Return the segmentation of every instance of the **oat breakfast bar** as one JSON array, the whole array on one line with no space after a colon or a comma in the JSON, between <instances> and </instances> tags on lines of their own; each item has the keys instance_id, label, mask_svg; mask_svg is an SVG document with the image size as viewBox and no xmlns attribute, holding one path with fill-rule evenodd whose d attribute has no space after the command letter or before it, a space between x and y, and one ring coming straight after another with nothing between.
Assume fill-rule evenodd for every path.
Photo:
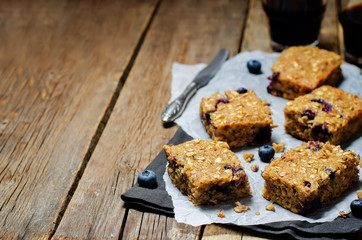
<instances>
[{"instance_id":1,"label":"oat breakfast bar","mask_svg":"<svg viewBox=\"0 0 362 240\"><path fill-rule=\"evenodd\" d=\"M238 158L229 148L228 144L224 142L201 140L196 139L177 145L165 145L163 148L168 160L168 164L167 171L173 183L183 194L187 195L189 199L194 205L207 204L216 204L218 200L226 200L249 196L251 191L247 175L242 167Z\"/></svg>"},{"instance_id":2,"label":"oat breakfast bar","mask_svg":"<svg viewBox=\"0 0 362 240\"><path fill-rule=\"evenodd\" d=\"M226 98L218 92L207 98L203 98L200 104L200 114L202 122L208 134L216 141L224 141L228 143L230 147L238 147L258 145L269 141L271 136L271 130L273 121L271 117L271 111L268 106L268 103L258 98L253 90L241 88L235 91L225 91Z\"/></svg>"},{"instance_id":3,"label":"oat breakfast bar","mask_svg":"<svg viewBox=\"0 0 362 240\"><path fill-rule=\"evenodd\" d=\"M262 193L263 197L295 213L303 215L314 210L338 197L354 183L359 179L357 167L361 158L352 151L344 151L338 146L332 145L328 142L324 143L316 141L302 142L301 146L288 150L278 158L274 159L265 169L261 174L265 181L264 188Z\"/></svg>"},{"instance_id":4,"label":"oat breakfast bar","mask_svg":"<svg viewBox=\"0 0 362 240\"><path fill-rule=\"evenodd\" d=\"M285 131L298 138L308 141L308 140L329 141L333 144L338 145L346 141L354 134L362 130L362 100L356 96L339 89L329 86L323 86L314 90L312 93L301 96L287 103L284 109L285 121Z\"/></svg>"},{"instance_id":5,"label":"oat breakfast bar","mask_svg":"<svg viewBox=\"0 0 362 240\"><path fill-rule=\"evenodd\" d=\"M338 84L342 78L342 73L340 66L342 60L340 56L334 53L317 47L303 46L296 47L291 47L283 51L280 56L275 62L272 67L273 75L269 77L270 83L266 90L273 95L289 99L292 99L310 92L314 89L322 85L330 85L334 86Z\"/></svg>"}]
</instances>

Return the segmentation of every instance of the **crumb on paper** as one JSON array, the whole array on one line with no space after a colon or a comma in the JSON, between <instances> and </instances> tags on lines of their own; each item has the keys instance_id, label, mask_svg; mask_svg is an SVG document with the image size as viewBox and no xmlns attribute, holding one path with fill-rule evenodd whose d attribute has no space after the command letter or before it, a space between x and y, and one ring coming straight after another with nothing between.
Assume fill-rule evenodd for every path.
<instances>
[{"instance_id":1,"label":"crumb on paper","mask_svg":"<svg viewBox=\"0 0 362 240\"><path fill-rule=\"evenodd\" d=\"M359 190L355 193L357 193L357 197L358 199L362 199L362 190Z\"/></svg>"},{"instance_id":2,"label":"crumb on paper","mask_svg":"<svg viewBox=\"0 0 362 240\"><path fill-rule=\"evenodd\" d=\"M225 213L220 209L217 215L218 217L223 218L225 217Z\"/></svg>"},{"instance_id":3,"label":"crumb on paper","mask_svg":"<svg viewBox=\"0 0 362 240\"><path fill-rule=\"evenodd\" d=\"M257 172L259 170L259 166L257 164L253 164L251 167L251 169L253 172Z\"/></svg>"},{"instance_id":4,"label":"crumb on paper","mask_svg":"<svg viewBox=\"0 0 362 240\"><path fill-rule=\"evenodd\" d=\"M273 202L270 202L270 204L266 206L265 207L266 210L271 211L275 211L275 206L274 208Z\"/></svg>"},{"instance_id":5,"label":"crumb on paper","mask_svg":"<svg viewBox=\"0 0 362 240\"><path fill-rule=\"evenodd\" d=\"M272 128L276 128L280 126L276 124L275 124L274 124L270 127Z\"/></svg>"},{"instance_id":6,"label":"crumb on paper","mask_svg":"<svg viewBox=\"0 0 362 240\"><path fill-rule=\"evenodd\" d=\"M273 143L272 146L273 144L273 148L277 154L278 153L284 152L285 146L286 145L282 142L280 143Z\"/></svg>"},{"instance_id":7,"label":"crumb on paper","mask_svg":"<svg viewBox=\"0 0 362 240\"><path fill-rule=\"evenodd\" d=\"M256 210L255 215L260 215L260 213L261 212L257 211Z\"/></svg>"},{"instance_id":8,"label":"crumb on paper","mask_svg":"<svg viewBox=\"0 0 362 240\"><path fill-rule=\"evenodd\" d=\"M347 215L351 212L348 212L340 211L339 214L341 217L346 218L349 216Z\"/></svg>"},{"instance_id":9,"label":"crumb on paper","mask_svg":"<svg viewBox=\"0 0 362 240\"><path fill-rule=\"evenodd\" d=\"M233 209L236 213L240 213L251 209L250 208L249 206L246 206L242 204L239 202L235 202L236 207L233 208Z\"/></svg>"},{"instance_id":10,"label":"crumb on paper","mask_svg":"<svg viewBox=\"0 0 362 240\"><path fill-rule=\"evenodd\" d=\"M254 153L250 152L247 152L243 154L243 156L246 162L251 162L254 158Z\"/></svg>"}]
</instances>

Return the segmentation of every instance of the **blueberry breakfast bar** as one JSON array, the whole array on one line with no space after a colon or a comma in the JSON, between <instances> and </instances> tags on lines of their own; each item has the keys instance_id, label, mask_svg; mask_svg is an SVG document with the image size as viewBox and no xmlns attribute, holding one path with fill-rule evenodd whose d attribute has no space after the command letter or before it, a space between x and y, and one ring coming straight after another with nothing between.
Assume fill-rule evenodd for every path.
<instances>
[{"instance_id":1,"label":"blueberry breakfast bar","mask_svg":"<svg viewBox=\"0 0 362 240\"><path fill-rule=\"evenodd\" d=\"M356 96L339 89L329 86L323 86L314 90L312 93L301 96L287 103L284 109L285 119L285 131L296 137L307 141L309 140L328 141L333 144L338 145L346 141L355 133L361 131L362 127L362 100Z\"/></svg>"},{"instance_id":2,"label":"blueberry breakfast bar","mask_svg":"<svg viewBox=\"0 0 362 240\"><path fill-rule=\"evenodd\" d=\"M194 205L207 204L216 204L218 200L226 200L249 196L251 191L247 175L242 167L238 158L229 148L228 144L224 142L201 140L197 139L177 145L165 145L163 148L169 162L167 171L173 183L183 194L187 195L189 199Z\"/></svg>"},{"instance_id":3,"label":"blueberry breakfast bar","mask_svg":"<svg viewBox=\"0 0 362 240\"><path fill-rule=\"evenodd\" d=\"M300 46L296 47L291 47L283 51L280 56L275 62L272 67L273 75L267 79L272 80L266 90L273 95L289 99L292 99L310 92L314 89L322 85L330 85L334 86L338 84L342 78L342 73L340 66L342 60L340 56L332 52L316 47L309 47L311 46L303 47Z\"/></svg>"},{"instance_id":4,"label":"blueberry breakfast bar","mask_svg":"<svg viewBox=\"0 0 362 240\"><path fill-rule=\"evenodd\" d=\"M264 188L262 193L263 197L295 213L304 215L329 202L333 199L338 197L354 183L359 180L358 173L358 165L361 158L352 151L344 151L338 146L332 145L328 142L324 143L316 141L303 142L302 145L293 149L288 150L278 158L274 159L265 169L261 174L265 181Z\"/></svg>"},{"instance_id":5,"label":"blueberry breakfast bar","mask_svg":"<svg viewBox=\"0 0 362 240\"><path fill-rule=\"evenodd\" d=\"M213 94L211 97L202 99L200 106L200 114L202 122L208 134L216 141L224 141L228 143L230 147L238 147L258 145L269 141L271 136L271 130L273 121L271 117L271 111L268 106L268 103L258 98L253 90L241 88L235 91L225 91L226 98L218 92Z\"/></svg>"}]
</instances>

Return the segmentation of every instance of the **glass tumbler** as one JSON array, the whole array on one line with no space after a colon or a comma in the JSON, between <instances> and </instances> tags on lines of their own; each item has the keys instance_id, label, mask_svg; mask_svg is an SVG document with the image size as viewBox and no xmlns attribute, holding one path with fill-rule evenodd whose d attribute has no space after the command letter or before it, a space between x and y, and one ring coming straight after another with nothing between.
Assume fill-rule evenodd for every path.
<instances>
[{"instance_id":1,"label":"glass tumbler","mask_svg":"<svg viewBox=\"0 0 362 240\"><path fill-rule=\"evenodd\" d=\"M344 47L345 57L346 61L350 62L357 65L357 66L362 67L362 0L338 0L337 3L339 15L339 20L343 28L344 42Z\"/></svg>"},{"instance_id":2,"label":"glass tumbler","mask_svg":"<svg viewBox=\"0 0 362 240\"><path fill-rule=\"evenodd\" d=\"M269 20L269 27L271 39L271 44L274 51L281 51L289 46L304 45L310 45L315 46L319 44L318 37L322 20L323 19L326 7L326 0L263 0L263 8Z\"/></svg>"}]
</instances>

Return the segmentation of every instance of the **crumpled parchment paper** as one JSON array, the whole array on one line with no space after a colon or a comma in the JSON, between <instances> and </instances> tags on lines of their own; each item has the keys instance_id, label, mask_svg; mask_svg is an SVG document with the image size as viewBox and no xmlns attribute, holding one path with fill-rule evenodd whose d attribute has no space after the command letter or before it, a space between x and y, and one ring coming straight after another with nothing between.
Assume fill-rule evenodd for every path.
<instances>
[{"instance_id":1,"label":"crumpled parchment paper","mask_svg":"<svg viewBox=\"0 0 362 240\"><path fill-rule=\"evenodd\" d=\"M221 202L213 206L194 206L172 183L166 171L164 177L167 192L172 196L176 221L196 226L213 223L226 223L240 225L250 225L261 224L279 221L298 220L312 222L320 222L331 221L337 217L340 211L350 212L350 202L356 198L356 191L362 188L362 174L360 174L360 181L349 190L326 206L306 216L295 214L275 204L275 212L265 210L265 206L270 203L261 196L264 182L261 176L261 172L267 164L260 161L255 147L245 148L235 152L238 157L248 176L252 191L252 196L231 201ZM226 61L221 69L208 85L198 90L189 103L182 116L177 119L176 123L187 133L194 138L212 140L204 129L199 116L199 106L201 98L210 96L217 91L223 93L228 90L234 90L242 87L254 90L259 98L271 103L272 117L275 124L280 126L272 129L272 142L279 143L284 141L286 149L293 148L300 145L301 141L284 132L284 116L283 109L288 100L268 94L266 88L270 81L266 78L272 74L270 68L280 53L265 53L258 51L240 53ZM174 63L172 69L171 101L178 96L199 71L204 68L207 64L187 65ZM341 64L344 80L338 87L362 98L362 76L358 67L348 64ZM360 155L362 151L362 134L341 146L345 150L352 150ZM246 62L251 59L259 60L262 64L262 73L257 75L251 74L247 71ZM233 212L236 200L252 209L241 213ZM254 159L251 163L247 163L241 155L246 152L254 152ZM259 172L253 172L250 168L253 163L259 165ZM217 215L219 208L223 210L226 216L220 219ZM282 154L276 153L275 158ZM257 211L261 215L256 215Z\"/></svg>"}]
</instances>

